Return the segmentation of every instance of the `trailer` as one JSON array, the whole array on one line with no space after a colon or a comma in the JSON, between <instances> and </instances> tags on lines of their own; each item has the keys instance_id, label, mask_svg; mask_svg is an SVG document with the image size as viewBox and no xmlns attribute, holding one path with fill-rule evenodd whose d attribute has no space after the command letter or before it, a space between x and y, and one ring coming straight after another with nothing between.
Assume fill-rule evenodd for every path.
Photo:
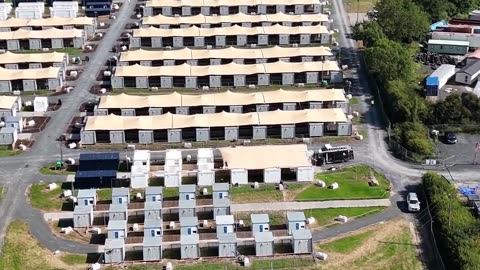
<instances>
[{"instance_id":1,"label":"trailer","mask_svg":"<svg viewBox=\"0 0 480 270\"><path fill-rule=\"evenodd\" d=\"M346 162L354 159L354 153L353 149L350 145L338 146L332 146L327 144L314 153L314 160L317 166L328 164Z\"/></svg>"}]
</instances>

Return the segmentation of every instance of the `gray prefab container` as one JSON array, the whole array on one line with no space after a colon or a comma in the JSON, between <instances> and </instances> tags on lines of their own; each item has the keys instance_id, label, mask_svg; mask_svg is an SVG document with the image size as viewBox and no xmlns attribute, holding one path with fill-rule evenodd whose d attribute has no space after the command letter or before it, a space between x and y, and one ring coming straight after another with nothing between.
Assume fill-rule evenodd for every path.
<instances>
[{"instance_id":1,"label":"gray prefab container","mask_svg":"<svg viewBox=\"0 0 480 270\"><path fill-rule=\"evenodd\" d=\"M125 220L109 220L107 228L107 238L110 239L115 239L126 238L127 236L127 221Z\"/></svg>"},{"instance_id":2,"label":"gray prefab container","mask_svg":"<svg viewBox=\"0 0 480 270\"><path fill-rule=\"evenodd\" d=\"M128 204L130 201L130 192L128 188L113 188L112 191L112 203L115 204Z\"/></svg>"},{"instance_id":3,"label":"gray prefab container","mask_svg":"<svg viewBox=\"0 0 480 270\"><path fill-rule=\"evenodd\" d=\"M287 212L287 222L288 232L290 236L294 230L302 230L306 228L306 220L304 212Z\"/></svg>"},{"instance_id":4,"label":"gray prefab container","mask_svg":"<svg viewBox=\"0 0 480 270\"><path fill-rule=\"evenodd\" d=\"M109 211L109 220L128 220L128 208L127 204L110 204Z\"/></svg>"},{"instance_id":5,"label":"gray prefab container","mask_svg":"<svg viewBox=\"0 0 480 270\"><path fill-rule=\"evenodd\" d=\"M78 205L85 205L83 206L90 205L96 205L97 201L96 190L94 189L83 189L78 191L77 198Z\"/></svg>"},{"instance_id":6,"label":"gray prefab container","mask_svg":"<svg viewBox=\"0 0 480 270\"><path fill-rule=\"evenodd\" d=\"M143 260L146 261L158 261L162 259L162 237L160 236L161 237L156 237L144 238L143 241Z\"/></svg>"},{"instance_id":7,"label":"gray prefab container","mask_svg":"<svg viewBox=\"0 0 480 270\"><path fill-rule=\"evenodd\" d=\"M218 236L218 240L219 246L218 245L219 251L219 257L235 257L237 254L237 238L235 233L229 233L225 234L222 234Z\"/></svg>"},{"instance_id":8,"label":"gray prefab container","mask_svg":"<svg viewBox=\"0 0 480 270\"><path fill-rule=\"evenodd\" d=\"M75 206L75 208L73 214L73 220L74 228L86 228L92 226L93 220L93 207L90 205L84 206L80 205L82 206Z\"/></svg>"},{"instance_id":9,"label":"gray prefab container","mask_svg":"<svg viewBox=\"0 0 480 270\"><path fill-rule=\"evenodd\" d=\"M198 217L194 216L196 217L181 217L179 218L180 226L180 233L181 235L185 234L187 235L194 234L198 234L198 223L199 225Z\"/></svg>"},{"instance_id":10,"label":"gray prefab container","mask_svg":"<svg viewBox=\"0 0 480 270\"><path fill-rule=\"evenodd\" d=\"M293 249L295 254L310 253L312 252L312 235L309 229L304 229L302 230L294 230L292 234L292 241Z\"/></svg>"},{"instance_id":11,"label":"gray prefab container","mask_svg":"<svg viewBox=\"0 0 480 270\"><path fill-rule=\"evenodd\" d=\"M234 223L234 219L233 215L218 215L215 217L216 227L217 237L220 237L220 235L225 234L233 233L235 228Z\"/></svg>"},{"instance_id":12,"label":"gray prefab container","mask_svg":"<svg viewBox=\"0 0 480 270\"><path fill-rule=\"evenodd\" d=\"M255 246L256 256L271 256L273 255L274 247L274 240L273 233L271 232L263 232L259 233L255 233L254 237L255 241Z\"/></svg>"},{"instance_id":13,"label":"gray prefab container","mask_svg":"<svg viewBox=\"0 0 480 270\"><path fill-rule=\"evenodd\" d=\"M120 263L124 261L125 257L125 246L124 239L106 239L105 243L104 254L104 261L106 264L113 263Z\"/></svg>"},{"instance_id":14,"label":"gray prefab container","mask_svg":"<svg viewBox=\"0 0 480 270\"><path fill-rule=\"evenodd\" d=\"M145 191L145 200L146 202L151 201L162 201L163 199L163 187L157 186L148 186Z\"/></svg>"},{"instance_id":15,"label":"gray prefab container","mask_svg":"<svg viewBox=\"0 0 480 270\"><path fill-rule=\"evenodd\" d=\"M192 259L200 257L199 240L199 235L197 234L192 234L190 235L181 235L180 237L181 259Z\"/></svg>"},{"instance_id":16,"label":"gray prefab container","mask_svg":"<svg viewBox=\"0 0 480 270\"><path fill-rule=\"evenodd\" d=\"M214 198L213 201L214 218L218 215L230 215L230 212L231 202L229 198L218 199Z\"/></svg>"},{"instance_id":17,"label":"gray prefab container","mask_svg":"<svg viewBox=\"0 0 480 270\"><path fill-rule=\"evenodd\" d=\"M15 144L18 138L18 132L16 128L13 128L5 127L0 129L0 145L11 145Z\"/></svg>"},{"instance_id":18,"label":"gray prefab container","mask_svg":"<svg viewBox=\"0 0 480 270\"><path fill-rule=\"evenodd\" d=\"M229 197L229 193L230 185L227 183L214 183L212 187L212 197L218 199L228 198Z\"/></svg>"},{"instance_id":19,"label":"gray prefab container","mask_svg":"<svg viewBox=\"0 0 480 270\"><path fill-rule=\"evenodd\" d=\"M162 202L160 201L146 201L144 205L144 218L147 219L162 219Z\"/></svg>"},{"instance_id":20,"label":"gray prefab container","mask_svg":"<svg viewBox=\"0 0 480 270\"><path fill-rule=\"evenodd\" d=\"M251 221L252 233L254 234L258 232L260 233L269 231L269 218L268 214L251 214Z\"/></svg>"},{"instance_id":21,"label":"gray prefab container","mask_svg":"<svg viewBox=\"0 0 480 270\"><path fill-rule=\"evenodd\" d=\"M195 199L196 187L195 185L180 185L179 188L179 200L193 200Z\"/></svg>"},{"instance_id":22,"label":"gray prefab container","mask_svg":"<svg viewBox=\"0 0 480 270\"><path fill-rule=\"evenodd\" d=\"M144 238L155 237L161 237L163 233L162 231L162 227L163 223L161 219L146 219L144 222Z\"/></svg>"},{"instance_id":23,"label":"gray prefab container","mask_svg":"<svg viewBox=\"0 0 480 270\"><path fill-rule=\"evenodd\" d=\"M178 206L179 212L179 217L192 217L196 216L196 200L179 200Z\"/></svg>"}]
</instances>

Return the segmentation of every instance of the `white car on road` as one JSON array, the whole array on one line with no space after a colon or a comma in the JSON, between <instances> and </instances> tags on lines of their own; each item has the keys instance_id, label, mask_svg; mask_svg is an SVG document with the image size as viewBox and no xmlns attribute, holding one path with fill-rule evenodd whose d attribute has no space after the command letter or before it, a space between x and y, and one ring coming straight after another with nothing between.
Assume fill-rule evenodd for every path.
<instances>
[{"instance_id":1,"label":"white car on road","mask_svg":"<svg viewBox=\"0 0 480 270\"><path fill-rule=\"evenodd\" d=\"M411 192L409 193L408 193L407 197L408 211L413 212L419 212L420 210L420 202L416 193Z\"/></svg>"}]
</instances>

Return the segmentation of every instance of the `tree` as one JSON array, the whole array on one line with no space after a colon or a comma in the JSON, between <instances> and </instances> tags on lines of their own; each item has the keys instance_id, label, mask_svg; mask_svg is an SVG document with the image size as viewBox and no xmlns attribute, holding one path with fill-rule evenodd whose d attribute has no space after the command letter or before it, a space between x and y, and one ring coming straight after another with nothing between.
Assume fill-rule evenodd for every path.
<instances>
[{"instance_id":1,"label":"tree","mask_svg":"<svg viewBox=\"0 0 480 270\"><path fill-rule=\"evenodd\" d=\"M475 95L470 93L466 93L462 95L462 103L464 107L468 110L471 116L471 120L476 121L474 122L480 123L480 99Z\"/></svg>"},{"instance_id":2,"label":"tree","mask_svg":"<svg viewBox=\"0 0 480 270\"><path fill-rule=\"evenodd\" d=\"M460 96L456 94L452 94L443 101L438 102L434 106L432 118L432 122L439 124L459 124L463 123L468 122L472 114L465 108L463 104Z\"/></svg>"},{"instance_id":3,"label":"tree","mask_svg":"<svg viewBox=\"0 0 480 270\"><path fill-rule=\"evenodd\" d=\"M405 122L398 125L394 130L394 136L397 141L408 150L417 153L421 155L431 155L433 152L433 147L432 143L429 138L428 133L428 129L420 122Z\"/></svg>"},{"instance_id":4,"label":"tree","mask_svg":"<svg viewBox=\"0 0 480 270\"><path fill-rule=\"evenodd\" d=\"M370 47L374 45L377 40L381 39L386 38L386 37L381 28L379 24L375 21L367 21L360 23L356 23L352 28L353 33L353 37L355 40L359 40L363 41L363 45L366 47Z\"/></svg>"},{"instance_id":5,"label":"tree","mask_svg":"<svg viewBox=\"0 0 480 270\"><path fill-rule=\"evenodd\" d=\"M415 77L415 63L413 60L413 54L411 50L402 46L400 43L387 39L378 39L373 47L367 49L365 53L365 60L370 72L376 79L379 82L384 86L388 81L397 80L397 79L409 82L413 81Z\"/></svg>"},{"instance_id":6,"label":"tree","mask_svg":"<svg viewBox=\"0 0 480 270\"><path fill-rule=\"evenodd\" d=\"M380 26L387 37L393 40L408 43L415 41L421 42L425 39L425 35L428 31L430 22L428 14L422 11L420 7L411 0L380 0L375 6L375 8L378 12L377 21Z\"/></svg>"},{"instance_id":7,"label":"tree","mask_svg":"<svg viewBox=\"0 0 480 270\"><path fill-rule=\"evenodd\" d=\"M478 0L415 0L416 3L422 7L424 11L428 13L433 21L437 21L443 19L460 15L465 14L470 11L477 7L480 3Z\"/></svg>"}]
</instances>

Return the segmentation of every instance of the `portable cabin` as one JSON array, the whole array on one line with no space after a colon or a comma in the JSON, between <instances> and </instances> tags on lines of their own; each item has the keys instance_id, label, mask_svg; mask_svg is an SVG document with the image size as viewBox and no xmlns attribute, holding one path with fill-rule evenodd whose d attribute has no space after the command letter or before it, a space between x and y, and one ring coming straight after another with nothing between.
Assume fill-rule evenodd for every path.
<instances>
[{"instance_id":1,"label":"portable cabin","mask_svg":"<svg viewBox=\"0 0 480 270\"><path fill-rule=\"evenodd\" d=\"M309 229L301 229L299 230L294 230L292 233L292 241L293 249L295 254L310 253L311 253L313 249L312 244L312 235Z\"/></svg>"},{"instance_id":2,"label":"portable cabin","mask_svg":"<svg viewBox=\"0 0 480 270\"><path fill-rule=\"evenodd\" d=\"M227 183L214 183L212 187L212 196L215 200L215 198L219 199L228 198L229 196L230 185Z\"/></svg>"},{"instance_id":3,"label":"portable cabin","mask_svg":"<svg viewBox=\"0 0 480 270\"><path fill-rule=\"evenodd\" d=\"M83 206L92 205L96 205L97 203L97 199L96 190L94 189L82 189L78 191L77 197L77 201L78 205L85 205Z\"/></svg>"},{"instance_id":4,"label":"portable cabin","mask_svg":"<svg viewBox=\"0 0 480 270\"><path fill-rule=\"evenodd\" d=\"M288 232L290 236L294 230L301 230L306 228L306 220L304 212L287 212L287 222Z\"/></svg>"},{"instance_id":5,"label":"portable cabin","mask_svg":"<svg viewBox=\"0 0 480 270\"><path fill-rule=\"evenodd\" d=\"M219 247L218 245L219 251L219 257L233 257L237 256L237 240L236 233L225 233L227 234L222 234L218 235L218 241Z\"/></svg>"},{"instance_id":6,"label":"portable cabin","mask_svg":"<svg viewBox=\"0 0 480 270\"><path fill-rule=\"evenodd\" d=\"M273 255L274 247L274 240L273 233L268 231L264 232L261 232L255 233L254 237L255 241L255 248L256 256L271 256Z\"/></svg>"},{"instance_id":7,"label":"portable cabin","mask_svg":"<svg viewBox=\"0 0 480 270\"><path fill-rule=\"evenodd\" d=\"M179 217L192 217L196 216L196 200L179 200L178 205Z\"/></svg>"},{"instance_id":8,"label":"portable cabin","mask_svg":"<svg viewBox=\"0 0 480 270\"><path fill-rule=\"evenodd\" d=\"M260 233L264 232L269 231L269 218L268 214L251 214L251 221L252 233L255 234L259 232Z\"/></svg>"},{"instance_id":9,"label":"portable cabin","mask_svg":"<svg viewBox=\"0 0 480 270\"><path fill-rule=\"evenodd\" d=\"M163 199L163 187L159 186L147 186L145 190L145 200L146 202L151 201L162 201Z\"/></svg>"},{"instance_id":10,"label":"portable cabin","mask_svg":"<svg viewBox=\"0 0 480 270\"><path fill-rule=\"evenodd\" d=\"M180 185L179 188L179 200L194 200L195 198L196 189L196 185Z\"/></svg>"},{"instance_id":11,"label":"portable cabin","mask_svg":"<svg viewBox=\"0 0 480 270\"><path fill-rule=\"evenodd\" d=\"M3 120L4 120L5 124L5 127L15 128L20 134L23 130L22 116L5 116Z\"/></svg>"},{"instance_id":12,"label":"portable cabin","mask_svg":"<svg viewBox=\"0 0 480 270\"><path fill-rule=\"evenodd\" d=\"M144 222L144 238L153 237L161 237L162 235L162 228L163 224L162 219L146 219Z\"/></svg>"},{"instance_id":13,"label":"portable cabin","mask_svg":"<svg viewBox=\"0 0 480 270\"><path fill-rule=\"evenodd\" d=\"M181 234L180 237L181 259L194 259L200 257L199 239L199 235L197 234L185 235L187 234Z\"/></svg>"},{"instance_id":14,"label":"portable cabin","mask_svg":"<svg viewBox=\"0 0 480 270\"><path fill-rule=\"evenodd\" d=\"M122 188L113 188L112 191L112 203L115 204L128 204L130 201L130 190L127 188Z\"/></svg>"},{"instance_id":15,"label":"portable cabin","mask_svg":"<svg viewBox=\"0 0 480 270\"><path fill-rule=\"evenodd\" d=\"M125 220L109 220L107 228L107 238L109 239L113 239L126 238L128 233L127 228L127 221Z\"/></svg>"},{"instance_id":16,"label":"portable cabin","mask_svg":"<svg viewBox=\"0 0 480 270\"><path fill-rule=\"evenodd\" d=\"M115 263L120 263L124 261L125 257L125 244L124 239L106 239L105 243L104 252L104 261L106 264Z\"/></svg>"},{"instance_id":17,"label":"portable cabin","mask_svg":"<svg viewBox=\"0 0 480 270\"><path fill-rule=\"evenodd\" d=\"M181 217L179 218L180 226L180 233L181 235L186 234L188 235L193 234L198 234L198 226L199 224L198 217L194 216L196 217Z\"/></svg>"},{"instance_id":18,"label":"portable cabin","mask_svg":"<svg viewBox=\"0 0 480 270\"><path fill-rule=\"evenodd\" d=\"M93 225L93 209L92 205L78 205L74 207L73 218L73 222L74 228L87 228Z\"/></svg>"},{"instance_id":19,"label":"portable cabin","mask_svg":"<svg viewBox=\"0 0 480 270\"><path fill-rule=\"evenodd\" d=\"M218 215L215 217L216 227L217 237L220 237L220 235L225 234L233 233L235 228L234 221L234 216L232 215Z\"/></svg>"},{"instance_id":20,"label":"portable cabin","mask_svg":"<svg viewBox=\"0 0 480 270\"><path fill-rule=\"evenodd\" d=\"M15 128L14 128L5 127L0 129L0 145L14 145L16 142L18 138L18 130Z\"/></svg>"},{"instance_id":21,"label":"portable cabin","mask_svg":"<svg viewBox=\"0 0 480 270\"><path fill-rule=\"evenodd\" d=\"M128 208L127 204L110 204L109 209L108 216L109 214L109 220L128 220Z\"/></svg>"},{"instance_id":22,"label":"portable cabin","mask_svg":"<svg viewBox=\"0 0 480 270\"><path fill-rule=\"evenodd\" d=\"M162 202L160 201L146 201L144 205L144 218L147 219L162 219Z\"/></svg>"},{"instance_id":23,"label":"portable cabin","mask_svg":"<svg viewBox=\"0 0 480 270\"><path fill-rule=\"evenodd\" d=\"M143 241L143 261L157 261L162 260L162 237L160 236L158 237L152 237L144 238Z\"/></svg>"},{"instance_id":24,"label":"portable cabin","mask_svg":"<svg viewBox=\"0 0 480 270\"><path fill-rule=\"evenodd\" d=\"M218 215L230 215L231 202L229 198L218 199L214 198L213 201L213 208L214 218Z\"/></svg>"}]
</instances>

